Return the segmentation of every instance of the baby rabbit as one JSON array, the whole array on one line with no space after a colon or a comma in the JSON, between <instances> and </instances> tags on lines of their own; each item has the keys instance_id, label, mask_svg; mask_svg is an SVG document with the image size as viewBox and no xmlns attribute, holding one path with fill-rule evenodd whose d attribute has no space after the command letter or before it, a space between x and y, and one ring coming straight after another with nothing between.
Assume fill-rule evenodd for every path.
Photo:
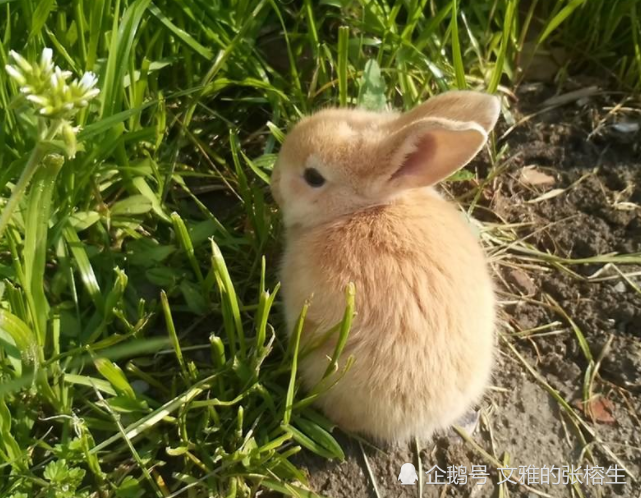
<instances>
[{"instance_id":1,"label":"baby rabbit","mask_svg":"<svg viewBox=\"0 0 641 498\"><path fill-rule=\"evenodd\" d=\"M356 360L343 378L317 400L317 405L341 428L371 436L379 442L401 443L414 437L424 439L458 421L481 396L490 376L493 362L495 307L493 287L483 251L461 212L438 195L432 186L464 166L481 150L501 111L497 97L470 91L452 91L433 98L405 114L371 112L362 110L326 109L302 120L287 135L274 168L271 189L284 217L286 245L281 274L286 315L290 332L294 329L305 300L313 295L301 339L302 346L316 340L342 319L345 308L345 288L352 281L356 289L356 316L339 366L351 355ZM334 337L301 360L299 369L305 388L312 388L324 374L338 338Z\"/></svg>"}]
</instances>

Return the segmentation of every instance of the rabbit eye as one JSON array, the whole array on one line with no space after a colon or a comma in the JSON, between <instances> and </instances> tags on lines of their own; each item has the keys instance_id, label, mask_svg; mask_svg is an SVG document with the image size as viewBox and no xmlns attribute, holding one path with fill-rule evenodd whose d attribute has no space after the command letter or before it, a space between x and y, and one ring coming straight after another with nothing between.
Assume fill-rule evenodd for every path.
<instances>
[{"instance_id":1,"label":"rabbit eye","mask_svg":"<svg viewBox=\"0 0 641 498\"><path fill-rule=\"evenodd\" d=\"M317 169L313 168L306 168L304 172L304 179L311 187L316 188L323 186L326 180L320 173Z\"/></svg>"}]
</instances>

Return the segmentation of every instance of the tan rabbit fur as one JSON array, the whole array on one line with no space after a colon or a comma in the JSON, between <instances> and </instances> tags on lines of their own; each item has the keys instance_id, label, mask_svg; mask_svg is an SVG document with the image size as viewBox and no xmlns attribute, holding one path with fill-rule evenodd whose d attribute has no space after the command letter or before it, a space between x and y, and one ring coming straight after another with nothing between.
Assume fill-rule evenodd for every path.
<instances>
[{"instance_id":1,"label":"tan rabbit fur","mask_svg":"<svg viewBox=\"0 0 641 498\"><path fill-rule=\"evenodd\" d=\"M272 178L272 191L283 212L286 231L286 245L281 274L288 329L292 331L306 299L313 296L301 340L304 346L340 321L345 309L345 288L350 281L356 286L356 314L339 369L350 355L356 359L352 367L338 383L319 398L317 405L343 429L366 434L381 442L403 442L413 437L428 438L434 431L451 425L478 401L490 377L493 360L495 308L493 286L482 249L459 210L439 196L432 186L469 162L482 148L499 115L498 99L482 93L458 91L436 96L406 114L327 109L301 120L285 138ZM312 388L324 374L335 345L335 338L301 359L299 369L305 388ZM312 167L325 181L313 187L306 177Z\"/></svg>"}]
</instances>

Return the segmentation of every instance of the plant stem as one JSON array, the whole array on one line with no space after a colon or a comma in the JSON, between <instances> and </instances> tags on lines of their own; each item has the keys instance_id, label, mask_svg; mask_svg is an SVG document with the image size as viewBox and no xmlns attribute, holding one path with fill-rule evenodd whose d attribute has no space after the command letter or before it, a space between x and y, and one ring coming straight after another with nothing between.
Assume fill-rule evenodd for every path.
<instances>
[{"instance_id":1,"label":"plant stem","mask_svg":"<svg viewBox=\"0 0 641 498\"><path fill-rule=\"evenodd\" d=\"M56 120L49 128L44 138L39 139L36 145L32 151L27 163L9 199L0 216L0 241L2 238L5 230L14 212L25 193L27 187L48 149L47 142L53 139L60 129L60 123Z\"/></svg>"}]
</instances>

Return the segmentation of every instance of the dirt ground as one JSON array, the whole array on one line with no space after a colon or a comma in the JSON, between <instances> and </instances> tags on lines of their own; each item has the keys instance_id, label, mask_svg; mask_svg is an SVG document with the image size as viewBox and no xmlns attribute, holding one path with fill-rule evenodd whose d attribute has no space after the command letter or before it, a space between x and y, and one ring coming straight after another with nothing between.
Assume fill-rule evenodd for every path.
<instances>
[{"instance_id":1,"label":"dirt ground","mask_svg":"<svg viewBox=\"0 0 641 498\"><path fill-rule=\"evenodd\" d=\"M503 121L498 130L497 150L506 143L510 146L499 162L500 173L486 184L474 215L486 222L485 237L499 287L502 313L500 352L493 385L481 405L481 423L472 437L480 449L515 470L511 480L517 480L520 466L602 466L605 472L616 464L621 470L618 478L606 474L603 484L557 484L558 472L554 472L549 484L496 484L510 475L509 470L499 473L483 454L455 434L438 436L431 446L419 450L422 473L436 465L446 471L451 466L465 466L469 475L472 465L485 465L490 476L484 486L469 478L467 484L422 485L422 497L555 496L602 496L641 497L641 421L641 268L612 254L641 254L641 163L638 125L641 121L640 103L627 100L621 94L601 92L543 112L541 102L555 94L549 87L530 85L518 94L518 111L514 111L515 124L532 114L536 115L512 128ZM407 462L419 469L416 449L411 447L384 451L365 446L364 452L356 441L340 435L347 457L346 462L327 462L304 453L298 461L308 469L312 490L328 497L419 497L420 485L401 485L398 479L401 466ZM597 365L598 373L584 397L585 371ZM452 188L458 197L470 191L470 184L457 184ZM481 158L473 166L487 170L487 161ZM586 407L581 398L593 400ZM604 484L616 480L625 484Z\"/></svg>"}]
</instances>

